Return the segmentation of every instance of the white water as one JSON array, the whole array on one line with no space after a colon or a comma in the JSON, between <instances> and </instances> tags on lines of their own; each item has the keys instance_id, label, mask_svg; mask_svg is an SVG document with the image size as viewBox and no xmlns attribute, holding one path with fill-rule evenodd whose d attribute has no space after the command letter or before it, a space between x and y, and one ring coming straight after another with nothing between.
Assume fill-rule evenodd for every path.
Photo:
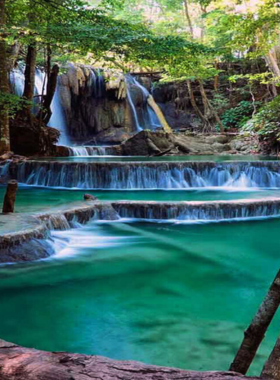
<instances>
[{"instance_id":1,"label":"white water","mask_svg":"<svg viewBox=\"0 0 280 380\"><path fill-rule=\"evenodd\" d=\"M51 117L48 125L51 127L58 129L60 132L59 144L67 146L70 145L69 138L67 132L67 126L64 113L60 102L59 90L59 86L57 86L51 106L52 115Z\"/></svg>"},{"instance_id":2,"label":"white water","mask_svg":"<svg viewBox=\"0 0 280 380\"><path fill-rule=\"evenodd\" d=\"M100 146L72 146L68 148L72 156L77 157L87 157L92 156L90 157L99 156L105 156L106 154L106 147Z\"/></svg>"},{"instance_id":3,"label":"white water","mask_svg":"<svg viewBox=\"0 0 280 380\"><path fill-rule=\"evenodd\" d=\"M150 104L145 104L146 110L145 109L143 111L145 112L146 111L146 115L148 116L147 121L144 114L144 117L145 125L146 128L151 129L155 129L161 127L160 121L159 120L156 115L154 111L149 105ZM134 85L138 87L142 92L144 99L146 99L146 103L148 98L151 95L147 89L136 80L136 78L132 78L133 80Z\"/></svg>"},{"instance_id":4,"label":"white water","mask_svg":"<svg viewBox=\"0 0 280 380\"><path fill-rule=\"evenodd\" d=\"M187 162L148 162L144 163L138 162L111 162L106 163L82 162L78 164L62 162L45 162L28 161L18 164L17 177L18 181L25 184L37 186L89 189L117 189L121 190L130 189L183 189L206 188L244 189L253 188L280 188L280 164L275 162L267 162L251 163L241 162L217 164L202 162L197 163Z\"/></svg>"}]
</instances>

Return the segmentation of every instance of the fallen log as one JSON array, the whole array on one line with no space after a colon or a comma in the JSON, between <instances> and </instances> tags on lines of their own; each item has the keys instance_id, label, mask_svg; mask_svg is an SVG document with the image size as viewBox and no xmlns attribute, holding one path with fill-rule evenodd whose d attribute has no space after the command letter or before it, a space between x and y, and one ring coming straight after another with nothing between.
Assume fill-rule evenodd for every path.
<instances>
[{"instance_id":1,"label":"fallen log","mask_svg":"<svg viewBox=\"0 0 280 380\"><path fill-rule=\"evenodd\" d=\"M25 348L0 340L0 380L7 380L92 380L90 379L100 380L179 380L244 380L249 378L233 372L206 372L188 371L174 368L154 366L132 361L118 361L109 359L104 357L65 353L61 352L54 353ZM255 380L260 379L251 377L250 380Z\"/></svg>"}]
</instances>

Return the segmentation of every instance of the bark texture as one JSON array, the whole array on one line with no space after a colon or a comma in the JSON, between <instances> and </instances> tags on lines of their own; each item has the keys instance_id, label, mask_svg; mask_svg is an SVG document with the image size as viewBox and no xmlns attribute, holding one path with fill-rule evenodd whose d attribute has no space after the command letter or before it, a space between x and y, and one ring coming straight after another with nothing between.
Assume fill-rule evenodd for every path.
<instances>
[{"instance_id":1,"label":"bark texture","mask_svg":"<svg viewBox=\"0 0 280 380\"><path fill-rule=\"evenodd\" d=\"M48 123L50 119L52 114L51 109L51 105L54 95L56 88L57 83L57 79L59 72L59 67L58 65L54 65L50 73L47 85L47 94L44 96L43 101L43 108L39 114L38 117L39 119L44 121L45 125L46 124Z\"/></svg>"},{"instance_id":2,"label":"bark texture","mask_svg":"<svg viewBox=\"0 0 280 380\"><path fill-rule=\"evenodd\" d=\"M264 379L275 380L280 379L280 338L278 338L278 339L265 365L262 372L261 377L266 378Z\"/></svg>"},{"instance_id":3,"label":"bark texture","mask_svg":"<svg viewBox=\"0 0 280 380\"><path fill-rule=\"evenodd\" d=\"M246 374L265 335L266 331L274 316L279 306L280 300L280 272L279 270L266 296L260 306L257 312L250 325L244 334L244 338L240 347L235 357L233 362L230 367L230 371L235 371L244 374ZM279 361L279 355L278 358Z\"/></svg>"},{"instance_id":4,"label":"bark texture","mask_svg":"<svg viewBox=\"0 0 280 380\"><path fill-rule=\"evenodd\" d=\"M121 361L111 360L103 357L63 353L53 353L24 348L0 340L0 380L91 380L89 379L101 380L180 380L243 380L247 378L239 374L231 372L205 372L187 371L173 368L153 366L131 361ZM253 380L258 378L249 378Z\"/></svg>"},{"instance_id":5,"label":"bark texture","mask_svg":"<svg viewBox=\"0 0 280 380\"><path fill-rule=\"evenodd\" d=\"M185 14L188 24L190 31L191 37L194 38L194 31L190 15L189 11L188 0L184 0L184 8Z\"/></svg>"},{"instance_id":6,"label":"bark texture","mask_svg":"<svg viewBox=\"0 0 280 380\"><path fill-rule=\"evenodd\" d=\"M10 149L9 120L8 106L5 103L4 99L2 99L2 104L0 104L0 154L2 154L9 151ZM1 32L0 37L0 94L4 95L9 93L8 68L7 54L6 49L7 48L5 38L5 34ZM0 0L0 29L4 29L5 25L6 18L5 11L5 0Z\"/></svg>"},{"instance_id":7,"label":"bark texture","mask_svg":"<svg viewBox=\"0 0 280 380\"><path fill-rule=\"evenodd\" d=\"M170 133L172 132L172 130L168 124L161 110L155 101L152 95L150 95L147 100L147 101L150 106L154 111L158 118L165 132Z\"/></svg>"},{"instance_id":8,"label":"bark texture","mask_svg":"<svg viewBox=\"0 0 280 380\"><path fill-rule=\"evenodd\" d=\"M4 199L3 206L3 213L12 213L14 212L14 208L15 202L16 192L18 188L18 184L17 181L13 180L9 181Z\"/></svg>"},{"instance_id":9,"label":"bark texture","mask_svg":"<svg viewBox=\"0 0 280 380\"><path fill-rule=\"evenodd\" d=\"M26 58L25 79L25 84L24 88L23 97L27 99L28 101L32 101L34 92L35 80L36 59L36 53L37 55L35 41L34 43L28 46L27 56Z\"/></svg>"}]
</instances>

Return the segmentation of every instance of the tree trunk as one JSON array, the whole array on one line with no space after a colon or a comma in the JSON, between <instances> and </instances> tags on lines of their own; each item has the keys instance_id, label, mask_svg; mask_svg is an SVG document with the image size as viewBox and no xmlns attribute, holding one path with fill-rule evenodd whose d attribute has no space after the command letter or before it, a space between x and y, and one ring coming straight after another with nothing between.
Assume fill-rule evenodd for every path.
<instances>
[{"instance_id":1,"label":"tree trunk","mask_svg":"<svg viewBox=\"0 0 280 380\"><path fill-rule=\"evenodd\" d=\"M204 123L202 124L207 124L207 121L198 107L194 96L190 80L187 80L187 84L190 100L192 106L194 110L197 115L201 120Z\"/></svg>"},{"instance_id":2,"label":"tree trunk","mask_svg":"<svg viewBox=\"0 0 280 380\"><path fill-rule=\"evenodd\" d=\"M57 83L57 79L59 71L59 67L58 65L54 65L51 71L47 85L47 93L43 98L42 108L39 113L38 118L43 121L47 124L50 119L52 114L51 109L51 105L56 88Z\"/></svg>"},{"instance_id":3,"label":"tree trunk","mask_svg":"<svg viewBox=\"0 0 280 380\"><path fill-rule=\"evenodd\" d=\"M279 68L276 56L274 49L271 49L265 57L265 61L268 67L273 75L274 79L274 81L271 85L273 95L275 98L278 94L276 84L280 82L280 68Z\"/></svg>"},{"instance_id":4,"label":"tree trunk","mask_svg":"<svg viewBox=\"0 0 280 380\"><path fill-rule=\"evenodd\" d=\"M12 180L10 181L9 181L4 199L2 212L5 213L12 213L14 212L14 208L16 192L18 188L18 184L17 181L13 180Z\"/></svg>"},{"instance_id":5,"label":"tree trunk","mask_svg":"<svg viewBox=\"0 0 280 380\"><path fill-rule=\"evenodd\" d=\"M219 125L221 133L224 133L224 127L218 114L213 107L209 101L206 94L202 80L198 80L203 103L204 107L204 117L208 120L212 118L213 117ZM211 125L210 121L209 120L209 125Z\"/></svg>"},{"instance_id":6,"label":"tree trunk","mask_svg":"<svg viewBox=\"0 0 280 380\"><path fill-rule=\"evenodd\" d=\"M266 331L274 316L280 304L280 270L279 270L263 301L260 306L249 327L244 333L244 338L240 347L230 367L230 371L235 371L245 375L247 372L265 335ZM269 371L268 367L271 367L271 360L269 359L265 367L264 371ZM275 353L272 352L273 357L278 351L280 347L275 347Z\"/></svg>"},{"instance_id":7,"label":"tree trunk","mask_svg":"<svg viewBox=\"0 0 280 380\"><path fill-rule=\"evenodd\" d=\"M47 47L47 55L46 66L47 80L49 83L51 72L51 57L52 53L50 44L48 42Z\"/></svg>"},{"instance_id":8,"label":"tree trunk","mask_svg":"<svg viewBox=\"0 0 280 380\"><path fill-rule=\"evenodd\" d=\"M261 378L264 378L270 380L276 380L280 379L280 337L278 337L278 339L269 357L269 358L265 364L261 374Z\"/></svg>"},{"instance_id":9,"label":"tree trunk","mask_svg":"<svg viewBox=\"0 0 280 380\"><path fill-rule=\"evenodd\" d=\"M37 52L36 49L36 45L35 40L33 43L28 46L28 48L26 60L26 66L24 76L25 74L25 84L24 89L23 96L26 100L31 101L33 100L35 81L36 59Z\"/></svg>"},{"instance_id":10,"label":"tree trunk","mask_svg":"<svg viewBox=\"0 0 280 380\"><path fill-rule=\"evenodd\" d=\"M153 109L157 116L165 132L170 133L172 132L172 130L168 124L161 110L154 100L153 96L151 95L149 95L147 99L147 101L151 108Z\"/></svg>"},{"instance_id":11,"label":"tree trunk","mask_svg":"<svg viewBox=\"0 0 280 380\"><path fill-rule=\"evenodd\" d=\"M216 74L214 78L214 91L216 92L218 91L219 81L219 76ZM215 69L218 70L218 62L216 58L215 61Z\"/></svg>"},{"instance_id":12,"label":"tree trunk","mask_svg":"<svg viewBox=\"0 0 280 380\"><path fill-rule=\"evenodd\" d=\"M10 144L9 121L9 113L8 106L7 102L4 97L9 94L8 66L7 56L6 47L7 49L5 38L6 37L4 33L1 33L0 38L0 95L2 98L0 101L3 104L0 104L0 153L2 154L10 150ZM6 23L5 6L5 0L0 0L0 27L3 31Z\"/></svg>"},{"instance_id":13,"label":"tree trunk","mask_svg":"<svg viewBox=\"0 0 280 380\"><path fill-rule=\"evenodd\" d=\"M19 55L20 49L20 44L17 42L15 42L12 46L8 48L8 69L9 71L14 68Z\"/></svg>"},{"instance_id":14,"label":"tree trunk","mask_svg":"<svg viewBox=\"0 0 280 380\"><path fill-rule=\"evenodd\" d=\"M189 12L188 4L188 0L184 0L184 8L185 14L188 24L190 31L190 33L193 40L194 37L194 32L192 23L191 18Z\"/></svg>"},{"instance_id":15,"label":"tree trunk","mask_svg":"<svg viewBox=\"0 0 280 380\"><path fill-rule=\"evenodd\" d=\"M202 44L204 40L205 30L205 21L203 16L206 15L207 11L207 8L205 6L201 5L200 7L201 7L202 16L201 20L202 24L201 29L201 42Z\"/></svg>"}]
</instances>

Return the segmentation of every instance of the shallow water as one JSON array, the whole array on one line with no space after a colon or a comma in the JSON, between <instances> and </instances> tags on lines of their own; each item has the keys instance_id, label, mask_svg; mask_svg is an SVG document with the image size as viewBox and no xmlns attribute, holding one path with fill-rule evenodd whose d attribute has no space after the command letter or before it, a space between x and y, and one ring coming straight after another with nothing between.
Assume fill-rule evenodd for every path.
<instances>
[{"instance_id":1,"label":"shallow water","mask_svg":"<svg viewBox=\"0 0 280 380\"><path fill-rule=\"evenodd\" d=\"M53 208L71 202L83 200L84 193L92 194L102 201L134 200L143 201L204 201L250 199L257 199L271 197L280 197L280 190L264 190L260 189L255 191L249 190L244 190L239 191L226 189L222 190L213 189L211 190L207 189L195 190L190 189L182 190L173 190L169 191L163 190L154 191L148 190L121 191L76 190L70 190L41 188L37 188L25 186L20 186L16 196L16 203L15 212L22 212L32 213ZM5 186L0 187L0 199L3 199L5 192Z\"/></svg>"},{"instance_id":2,"label":"shallow water","mask_svg":"<svg viewBox=\"0 0 280 380\"><path fill-rule=\"evenodd\" d=\"M81 229L53 233L58 256L45 261L29 264L0 267L1 338L28 346L51 350L59 350L104 355L112 358L141 360L148 363L200 370L226 370L234 356L246 328L279 268L279 240L280 220L268 220L260 222L247 222L198 225L186 225L105 223L101 224L91 223ZM278 316L269 331L250 374L258 374L279 333Z\"/></svg>"}]
</instances>

